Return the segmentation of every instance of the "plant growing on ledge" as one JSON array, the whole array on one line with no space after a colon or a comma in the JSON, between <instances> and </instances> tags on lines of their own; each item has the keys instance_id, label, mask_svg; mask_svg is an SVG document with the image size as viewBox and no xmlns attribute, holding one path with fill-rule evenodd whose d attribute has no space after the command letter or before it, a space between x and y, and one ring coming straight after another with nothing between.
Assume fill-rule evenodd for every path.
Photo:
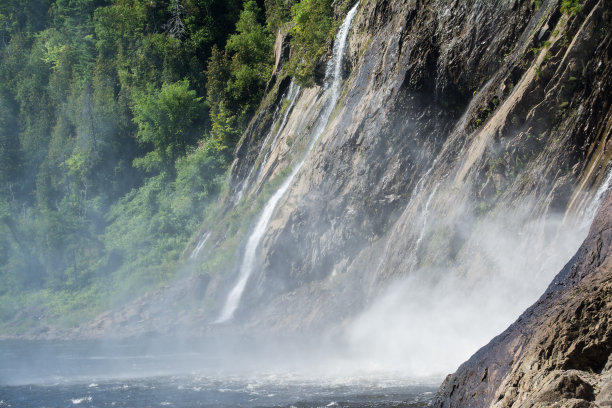
<instances>
[{"instance_id":1,"label":"plant growing on ledge","mask_svg":"<svg viewBox=\"0 0 612 408\"><path fill-rule=\"evenodd\" d=\"M560 9L562 13L566 14L567 15L575 15L581 12L582 10L581 0L562 0Z\"/></svg>"},{"instance_id":2,"label":"plant growing on ledge","mask_svg":"<svg viewBox=\"0 0 612 408\"><path fill-rule=\"evenodd\" d=\"M302 86L312 86L314 83L314 75L316 63L326 51L327 47L327 43L331 36L333 25L333 12L331 0L304 0L292 6L291 13L294 25L291 31L292 38L291 42L293 53L289 66L289 72Z\"/></svg>"}]
</instances>

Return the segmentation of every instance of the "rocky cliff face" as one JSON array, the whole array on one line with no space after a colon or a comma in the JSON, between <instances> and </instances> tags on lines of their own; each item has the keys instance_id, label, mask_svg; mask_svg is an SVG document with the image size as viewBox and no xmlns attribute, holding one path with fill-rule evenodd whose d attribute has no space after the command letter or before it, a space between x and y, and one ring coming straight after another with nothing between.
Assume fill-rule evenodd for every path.
<instances>
[{"instance_id":1,"label":"rocky cliff face","mask_svg":"<svg viewBox=\"0 0 612 408\"><path fill-rule=\"evenodd\" d=\"M249 280L237 319L242 325L275 329L316 329L346 324L399 278L414 277L423 290L443 291L456 282L465 296L478 293L478 286L502 290L500 298L522 290L530 294L520 301L495 304L500 312L516 315L535 299L582 241L596 189L606 181L610 160L610 4L604 1L587 0L575 11L561 6L561 1L379 1L362 2L352 26L341 97L321 138L277 208L261 245L255 274ZM255 200L265 185L295 163L321 110L321 88L302 90L274 147L265 136L275 126L274 113L289 85L289 78L278 82L276 102L261 110L244 137L232 171L233 198L243 189L242 200ZM223 297L234 276L230 272L211 285L210 296ZM525 266L534 267L538 273L523 277Z\"/></svg>"},{"instance_id":2,"label":"rocky cliff face","mask_svg":"<svg viewBox=\"0 0 612 408\"><path fill-rule=\"evenodd\" d=\"M604 407L612 405L612 193L594 221L587 238L576 254L557 276L540 299L511 326L461 366L456 373L446 379L433 406L440 407Z\"/></svg>"}]
</instances>

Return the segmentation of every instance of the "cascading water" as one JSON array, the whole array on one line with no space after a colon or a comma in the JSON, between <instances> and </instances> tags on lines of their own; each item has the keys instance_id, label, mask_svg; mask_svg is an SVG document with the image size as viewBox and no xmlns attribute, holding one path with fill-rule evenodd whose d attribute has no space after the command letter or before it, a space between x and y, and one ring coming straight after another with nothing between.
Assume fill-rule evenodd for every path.
<instances>
[{"instance_id":1,"label":"cascading water","mask_svg":"<svg viewBox=\"0 0 612 408\"><path fill-rule=\"evenodd\" d=\"M595 192L590 192L586 190L586 185L596 166L593 165L583 179L569 203L562 223L566 223L569 221L578 222L580 229L587 230L604 200L608 191L612 188L612 168L610 168L607 174ZM600 153L595 160L596 163L602 155L603 149L600 149Z\"/></svg>"},{"instance_id":2,"label":"cascading water","mask_svg":"<svg viewBox=\"0 0 612 408\"><path fill-rule=\"evenodd\" d=\"M248 189L250 180L256 166L257 168L257 163L254 163L251 167L249 172L242 182L240 189L233 199L233 204L236 205L240 202L245 193ZM264 140L258 153L258 158L262 154L269 139L272 132L272 129L267 135ZM274 113L273 128L277 122L280 109L278 105Z\"/></svg>"},{"instance_id":3,"label":"cascading water","mask_svg":"<svg viewBox=\"0 0 612 408\"><path fill-rule=\"evenodd\" d=\"M284 128L299 94L300 86L291 82L286 95L290 102L288 107L284 113L277 130L274 133L274 128L277 122L275 119L272 129L265 138L257 157L261 156L268 145L268 142L273 133L272 141L263 159L259 165L255 164L252 166L247 176L243 181L242 186L235 199L234 204L238 204L249 187L255 167L258 167L258 171L253 179L257 180L263 168L265 168L266 163L269 156L274 149L279 136Z\"/></svg>"},{"instance_id":4,"label":"cascading water","mask_svg":"<svg viewBox=\"0 0 612 408\"><path fill-rule=\"evenodd\" d=\"M341 73L344 52L351 23L357 11L359 3L358 1L348 13L335 38L333 53L333 57L328 63L326 69L326 84L325 89L329 89L329 95L317 124L311 135L308 147L302 159L294 168L290 174L280 187L268 201L257 221L254 229L247 242L244 256L240 267L239 278L227 297L226 302L216 323L226 322L232 318L238 306L247 282L254 268L256 252L278 203L285 193L293 180L326 127L339 96L340 85L342 80Z\"/></svg>"},{"instance_id":5,"label":"cascading water","mask_svg":"<svg viewBox=\"0 0 612 408\"><path fill-rule=\"evenodd\" d=\"M423 223L420 232L410 256L410 260L408 264L411 271L413 270L417 263L417 253L424 235L427 224L427 220L429 213L429 207L439 187L440 182L438 182L429 196L426 201L423 213ZM392 239L388 239L383 250L376 268L369 285L368 294L368 298L371 296L374 289L375 283L384 264L389 257L390 246L394 242ZM426 180L429 180L429 176L436 166L437 162L436 158L430 168L420 179L414 189L408 202L413 202L413 200L423 192ZM403 223L397 223L389 236L392 236L397 233L397 228Z\"/></svg>"},{"instance_id":6,"label":"cascading water","mask_svg":"<svg viewBox=\"0 0 612 408\"><path fill-rule=\"evenodd\" d=\"M427 228L429 215L429 209L431 202L436 194L436 193L440 184L439 181L435 186L432 192L429 196L426 202L422 215L422 226L420 230L419 235L415 243L414 248L411 253L409 264L409 267L412 272L417 265L418 260L417 257L418 250L419 250Z\"/></svg>"},{"instance_id":7,"label":"cascading water","mask_svg":"<svg viewBox=\"0 0 612 408\"><path fill-rule=\"evenodd\" d=\"M242 183L241 187L235 198L233 202L235 206L236 205L240 202L242 198L248 187L249 181L255 167L254 165L249 172L247 176Z\"/></svg>"},{"instance_id":8,"label":"cascading water","mask_svg":"<svg viewBox=\"0 0 612 408\"><path fill-rule=\"evenodd\" d=\"M271 141L270 146L265 155L262 161L255 179L257 179L262 171L265 167L268 159L271 153L274 149L276 145L277 140L285 126L287 122L289 115L292 110L295 103L300 92L300 86L295 84L291 82L288 93L290 104L285 112L280 125L274 136Z\"/></svg>"},{"instance_id":9,"label":"cascading water","mask_svg":"<svg viewBox=\"0 0 612 408\"><path fill-rule=\"evenodd\" d=\"M196 246L190 255L189 259L195 259L206 243L207 241L210 237L210 233L205 233L207 234L202 235Z\"/></svg>"},{"instance_id":10,"label":"cascading water","mask_svg":"<svg viewBox=\"0 0 612 408\"><path fill-rule=\"evenodd\" d=\"M602 183L596 192L589 205L586 209L583 218L583 223L585 226L590 225L596 214L603 202L606 197L606 193L609 191L612 186L612 168L611 168L606 178Z\"/></svg>"},{"instance_id":11,"label":"cascading water","mask_svg":"<svg viewBox=\"0 0 612 408\"><path fill-rule=\"evenodd\" d=\"M256 180L264 167L270 154L274 148L279 135L285 127L288 117L294 105L300 90L300 86L291 82L288 90L286 96L290 100L290 104L284 113L277 130L274 133L274 127L276 126L277 120L275 119L271 130L263 141L258 157L262 155L268 144L268 142L272 134L274 134L272 141L260 165L254 164L251 168L247 176L242 183L242 185L234 200L234 205L238 204L248 189L255 168L258 167L259 169L255 178Z\"/></svg>"}]
</instances>

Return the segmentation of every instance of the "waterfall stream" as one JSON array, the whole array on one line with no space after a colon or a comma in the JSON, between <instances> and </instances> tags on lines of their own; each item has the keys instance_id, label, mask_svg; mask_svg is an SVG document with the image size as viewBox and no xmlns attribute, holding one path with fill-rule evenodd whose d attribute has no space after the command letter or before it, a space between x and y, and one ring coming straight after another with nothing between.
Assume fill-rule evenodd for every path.
<instances>
[{"instance_id":1,"label":"waterfall stream","mask_svg":"<svg viewBox=\"0 0 612 408\"><path fill-rule=\"evenodd\" d=\"M289 105L285 112L277 131L275 132L269 147L259 167L255 180L257 180L262 171L265 167L268 159L275 147L278 139L287 122L289 116L300 92L300 86L295 84L291 82L288 92L288 97L290 101ZM263 147L265 147L267 140L266 141Z\"/></svg>"},{"instance_id":2,"label":"waterfall stream","mask_svg":"<svg viewBox=\"0 0 612 408\"><path fill-rule=\"evenodd\" d=\"M198 242L196 246L190 255L189 259L195 259L206 243L210 237L210 233L204 233L206 234L202 235Z\"/></svg>"},{"instance_id":3,"label":"waterfall stream","mask_svg":"<svg viewBox=\"0 0 612 408\"><path fill-rule=\"evenodd\" d=\"M427 199L426 203L421 216L422 220L422 225L417 239L411 252L409 260L409 270L412 272L417 265L418 261L418 252L427 229L429 218L429 208L432 200L436 194L439 187L440 183L438 182Z\"/></svg>"},{"instance_id":4,"label":"waterfall stream","mask_svg":"<svg viewBox=\"0 0 612 408\"><path fill-rule=\"evenodd\" d=\"M257 221L252 233L248 239L243 259L240 268L238 280L229 293L223 308L216 323L226 322L232 318L238 306L247 282L253 271L256 258L256 251L262 239L276 207L309 155L318 139L325 129L338 98L342 79L341 73L344 54L347 39L352 20L356 14L359 3L358 1L346 16L335 38L332 58L328 63L326 68L325 89L329 89L330 94L314 130L311 134L309 145L303 157L280 187L267 202Z\"/></svg>"},{"instance_id":5,"label":"waterfall stream","mask_svg":"<svg viewBox=\"0 0 612 408\"><path fill-rule=\"evenodd\" d=\"M274 135L265 155L259 166L255 163L251 168L247 176L242 183L239 191L233 201L234 205L238 204L248 189L251 181L253 173L256 167L258 167L258 172L254 178L256 181L265 165L270 154L273 150L280 134L284 128L295 103L299 94L300 86L291 82L289 88L283 98L282 100L289 99L289 105L283 115L277 130L273 131L278 121L277 115L279 108L275 114L275 119L271 129L262 144L258 156L259 158L267 148L270 137L274 134Z\"/></svg>"},{"instance_id":6,"label":"waterfall stream","mask_svg":"<svg viewBox=\"0 0 612 408\"><path fill-rule=\"evenodd\" d=\"M583 223L585 227L588 227L595 217L596 214L606 197L606 193L610 190L612 183L612 168L611 168L605 179L601 184L595 193L595 194L591 200L589 205L584 212L583 219Z\"/></svg>"}]
</instances>

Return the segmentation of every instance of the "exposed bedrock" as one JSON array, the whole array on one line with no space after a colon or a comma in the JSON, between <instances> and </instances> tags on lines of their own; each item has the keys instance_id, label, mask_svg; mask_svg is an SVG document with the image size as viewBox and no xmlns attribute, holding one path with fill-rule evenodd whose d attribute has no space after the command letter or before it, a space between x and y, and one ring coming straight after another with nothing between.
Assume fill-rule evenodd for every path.
<instances>
[{"instance_id":1,"label":"exposed bedrock","mask_svg":"<svg viewBox=\"0 0 612 408\"><path fill-rule=\"evenodd\" d=\"M542 297L505 331L480 350L454 373L446 378L435 400L434 407L577 407L612 407L612 193L597 215L586 239L576 254L555 278Z\"/></svg>"},{"instance_id":2,"label":"exposed bedrock","mask_svg":"<svg viewBox=\"0 0 612 408\"><path fill-rule=\"evenodd\" d=\"M581 243L586 231L579 228L597 189L607 177L612 151L610 97L610 2L587 0L577 15L561 13L561 1L543 1L538 9L532 1L380 1L362 2L350 32L344 83L340 98L325 132L280 202L260 247L256 271L248 282L237 320L251 327L302 330L343 325L399 279L417 275L433 281L480 282L499 278L509 280L508 292L526 289L531 297L511 305L516 316L535 299ZM263 167L244 195L254 200L264 184L295 162L320 111L320 91L316 89L302 90L278 142L265 162L261 159L267 127L273 128L273 103L267 116L264 109L246 133L233 168L236 190L254 165ZM512 276L519 264L509 270L497 254L503 254L508 260L540 267L532 277ZM220 303L226 293L213 284ZM223 276L229 286L236 276L230 273ZM279 87L281 94L288 85L287 79Z\"/></svg>"}]
</instances>

